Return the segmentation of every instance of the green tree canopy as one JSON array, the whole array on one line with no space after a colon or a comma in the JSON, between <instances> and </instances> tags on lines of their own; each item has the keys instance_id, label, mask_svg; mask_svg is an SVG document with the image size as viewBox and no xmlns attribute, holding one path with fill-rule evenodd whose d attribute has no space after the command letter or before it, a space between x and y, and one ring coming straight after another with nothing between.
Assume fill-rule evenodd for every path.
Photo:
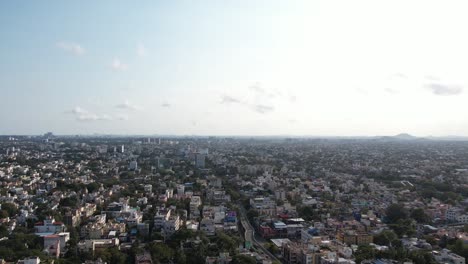
<instances>
[{"instance_id":1,"label":"green tree canopy","mask_svg":"<svg viewBox=\"0 0 468 264\"><path fill-rule=\"evenodd\" d=\"M2 204L1 205L1 209L6 211L10 217L17 215L18 209L15 204L11 203L4 203Z\"/></svg>"},{"instance_id":2,"label":"green tree canopy","mask_svg":"<svg viewBox=\"0 0 468 264\"><path fill-rule=\"evenodd\" d=\"M386 220L390 223L395 223L403 219L407 219L409 214L408 215L408 211L400 204L391 204L386 210Z\"/></svg>"},{"instance_id":3,"label":"green tree canopy","mask_svg":"<svg viewBox=\"0 0 468 264\"><path fill-rule=\"evenodd\" d=\"M231 263L234 264L255 264L257 263L255 258L250 256L239 254L238 254L234 256Z\"/></svg>"},{"instance_id":4,"label":"green tree canopy","mask_svg":"<svg viewBox=\"0 0 468 264\"><path fill-rule=\"evenodd\" d=\"M385 230L375 236L374 237L374 243L381 245L389 246L392 242L398 238L397 234L392 230Z\"/></svg>"},{"instance_id":5,"label":"green tree canopy","mask_svg":"<svg viewBox=\"0 0 468 264\"><path fill-rule=\"evenodd\" d=\"M424 211L422 208L417 208L412 211L410 216L416 221L419 223L425 223L429 222L429 217Z\"/></svg>"}]
</instances>

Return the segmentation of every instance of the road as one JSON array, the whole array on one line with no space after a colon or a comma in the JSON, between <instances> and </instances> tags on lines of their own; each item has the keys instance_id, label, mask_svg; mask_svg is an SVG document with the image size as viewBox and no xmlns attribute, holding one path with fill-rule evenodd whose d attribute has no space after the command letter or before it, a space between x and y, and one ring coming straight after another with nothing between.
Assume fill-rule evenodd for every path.
<instances>
[{"instance_id":1,"label":"road","mask_svg":"<svg viewBox=\"0 0 468 264\"><path fill-rule=\"evenodd\" d=\"M271 260L281 262L278 258L269 251L259 242L255 239L254 229L248 220L246 214L245 210L241 204L240 209L240 217L241 223L245 231L244 237L247 242L251 242L249 243L256 248L261 250L264 254L271 258Z\"/></svg>"}]
</instances>

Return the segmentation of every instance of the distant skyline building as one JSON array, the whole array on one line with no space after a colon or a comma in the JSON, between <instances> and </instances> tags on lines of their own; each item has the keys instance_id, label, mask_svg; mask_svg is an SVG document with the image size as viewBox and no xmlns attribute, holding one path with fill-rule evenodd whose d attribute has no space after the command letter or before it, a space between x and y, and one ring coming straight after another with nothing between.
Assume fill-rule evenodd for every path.
<instances>
[{"instance_id":1,"label":"distant skyline building","mask_svg":"<svg viewBox=\"0 0 468 264\"><path fill-rule=\"evenodd\" d=\"M201 168L205 168L205 159L206 155L204 154L198 153L197 152L196 157L195 164L196 162L196 167Z\"/></svg>"},{"instance_id":2,"label":"distant skyline building","mask_svg":"<svg viewBox=\"0 0 468 264\"><path fill-rule=\"evenodd\" d=\"M129 170L130 170L134 171L138 169L138 166L137 161L131 161L129 165Z\"/></svg>"},{"instance_id":3,"label":"distant skyline building","mask_svg":"<svg viewBox=\"0 0 468 264\"><path fill-rule=\"evenodd\" d=\"M209 149L207 148L201 148L200 150L199 148L199 153L204 155L208 155L209 153Z\"/></svg>"}]
</instances>

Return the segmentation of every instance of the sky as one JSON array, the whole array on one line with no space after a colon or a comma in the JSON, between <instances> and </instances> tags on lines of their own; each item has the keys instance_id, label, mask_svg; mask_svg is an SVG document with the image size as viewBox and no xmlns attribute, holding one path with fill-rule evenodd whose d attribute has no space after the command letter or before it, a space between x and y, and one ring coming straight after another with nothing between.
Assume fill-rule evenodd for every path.
<instances>
[{"instance_id":1,"label":"sky","mask_svg":"<svg viewBox=\"0 0 468 264\"><path fill-rule=\"evenodd\" d=\"M468 2L447 0L352 0L286 0L112 1L0 1L0 134L40 134L51 131L57 134L88 134L261 135L334 136L369 136L408 133L419 136L468 135L468 37L466 33Z\"/></svg>"}]
</instances>

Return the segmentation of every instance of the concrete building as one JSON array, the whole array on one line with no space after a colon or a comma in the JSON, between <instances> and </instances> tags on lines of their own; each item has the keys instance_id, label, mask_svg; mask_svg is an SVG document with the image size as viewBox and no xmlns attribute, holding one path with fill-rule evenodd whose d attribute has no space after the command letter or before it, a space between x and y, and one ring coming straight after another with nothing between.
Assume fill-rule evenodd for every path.
<instances>
[{"instance_id":1,"label":"concrete building","mask_svg":"<svg viewBox=\"0 0 468 264\"><path fill-rule=\"evenodd\" d=\"M198 218L200 215L200 211L199 207L202 204L200 196L193 196L191 197L190 206L190 217L191 219Z\"/></svg>"},{"instance_id":2,"label":"concrete building","mask_svg":"<svg viewBox=\"0 0 468 264\"><path fill-rule=\"evenodd\" d=\"M205 218L201 220L200 225L200 230L204 232L207 236L211 236L215 235L215 223L213 219Z\"/></svg>"},{"instance_id":3,"label":"concrete building","mask_svg":"<svg viewBox=\"0 0 468 264\"><path fill-rule=\"evenodd\" d=\"M195 159L195 163L196 167L201 168L205 168L205 159L206 155L205 154L197 153Z\"/></svg>"},{"instance_id":4,"label":"concrete building","mask_svg":"<svg viewBox=\"0 0 468 264\"><path fill-rule=\"evenodd\" d=\"M138 166L137 161L131 161L129 165L128 169L134 171L138 169Z\"/></svg>"},{"instance_id":5,"label":"concrete building","mask_svg":"<svg viewBox=\"0 0 468 264\"><path fill-rule=\"evenodd\" d=\"M438 263L442 263L459 264L465 264L465 258L456 254L451 252L452 251L445 249L440 250L442 251L433 251L432 253L435 259Z\"/></svg>"},{"instance_id":6,"label":"concrete building","mask_svg":"<svg viewBox=\"0 0 468 264\"><path fill-rule=\"evenodd\" d=\"M50 217L41 222L36 223L34 227L35 231L36 234L41 233L55 233L64 232L65 230L65 226L62 222L58 222L53 218Z\"/></svg>"},{"instance_id":7,"label":"concrete building","mask_svg":"<svg viewBox=\"0 0 468 264\"><path fill-rule=\"evenodd\" d=\"M97 249L102 248L106 248L110 247L119 246L119 239L117 238L114 238L110 239L97 239L83 240L78 243L78 249L82 252L93 252Z\"/></svg>"},{"instance_id":8,"label":"concrete building","mask_svg":"<svg viewBox=\"0 0 468 264\"><path fill-rule=\"evenodd\" d=\"M174 216L170 216L168 220L164 222L164 224L162 232L166 237L170 236L180 229L181 221L179 216L177 215L172 215Z\"/></svg>"}]
</instances>

